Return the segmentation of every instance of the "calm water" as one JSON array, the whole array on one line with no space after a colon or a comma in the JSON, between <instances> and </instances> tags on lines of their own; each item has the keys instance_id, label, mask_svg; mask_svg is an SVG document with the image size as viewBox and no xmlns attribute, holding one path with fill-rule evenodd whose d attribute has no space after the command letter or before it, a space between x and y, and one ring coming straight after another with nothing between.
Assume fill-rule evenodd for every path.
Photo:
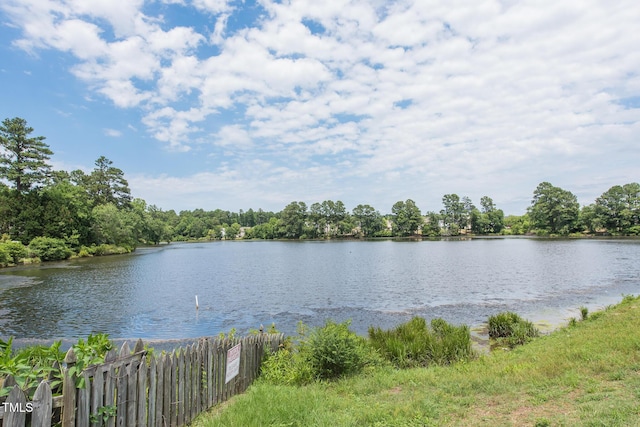
<instances>
[{"instance_id":1,"label":"calm water","mask_svg":"<svg viewBox=\"0 0 640 427\"><path fill-rule=\"evenodd\" d=\"M284 332L292 334L298 321L320 326L328 317L339 321L351 319L354 330L364 335L369 325L390 327L417 315L429 318L442 317L450 322L477 325L485 322L489 315L506 310L515 311L533 320L561 321L569 316L577 316L577 308L583 305L592 310L620 301L622 294L640 294L640 241L604 240L545 240L510 238L449 241L401 241L282 242L262 241L219 242L196 244L172 244L161 248L139 249L132 255L84 259L32 268L23 267L3 270L0 274L0 337L35 338L77 338L96 332L107 332L113 338L173 339L215 335L235 327L241 333L273 322ZM195 295L199 298L200 310L195 309Z\"/></svg>"}]
</instances>

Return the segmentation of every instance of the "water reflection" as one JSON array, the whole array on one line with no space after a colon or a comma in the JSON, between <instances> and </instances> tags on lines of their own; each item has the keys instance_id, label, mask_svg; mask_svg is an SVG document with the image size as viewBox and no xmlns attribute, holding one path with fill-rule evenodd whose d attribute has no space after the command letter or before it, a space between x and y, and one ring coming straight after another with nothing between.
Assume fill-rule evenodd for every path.
<instances>
[{"instance_id":1,"label":"water reflection","mask_svg":"<svg viewBox=\"0 0 640 427\"><path fill-rule=\"evenodd\" d=\"M475 239L460 241L396 242L392 241L298 242L221 242L190 244L172 244L166 247L140 249L134 255L84 259L38 267L21 267L0 272L0 337L14 336L22 338L77 338L95 332L106 332L115 338L173 339L213 335L234 328L243 333L252 328L273 323L286 333L293 333L298 320L317 326L329 317L339 321L351 319L355 330L364 335L369 325L391 327L416 315L432 318L442 317L451 322L478 325L498 311L513 310L533 319L545 320L566 317L569 310L584 305L594 309L620 300L622 294L638 294L640 286L640 245L639 241L500 239ZM200 310L195 309L195 294L199 297Z\"/></svg>"}]
</instances>

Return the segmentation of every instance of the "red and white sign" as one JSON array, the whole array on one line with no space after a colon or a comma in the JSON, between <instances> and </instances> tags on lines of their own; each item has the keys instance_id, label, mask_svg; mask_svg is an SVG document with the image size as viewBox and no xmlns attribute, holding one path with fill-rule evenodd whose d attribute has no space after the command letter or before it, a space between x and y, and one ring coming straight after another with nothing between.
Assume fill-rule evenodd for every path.
<instances>
[{"instance_id":1,"label":"red and white sign","mask_svg":"<svg viewBox=\"0 0 640 427\"><path fill-rule=\"evenodd\" d=\"M226 369L225 384L229 382L236 376L239 374L240 357L241 349L241 345L240 343L228 350L227 355Z\"/></svg>"}]
</instances>

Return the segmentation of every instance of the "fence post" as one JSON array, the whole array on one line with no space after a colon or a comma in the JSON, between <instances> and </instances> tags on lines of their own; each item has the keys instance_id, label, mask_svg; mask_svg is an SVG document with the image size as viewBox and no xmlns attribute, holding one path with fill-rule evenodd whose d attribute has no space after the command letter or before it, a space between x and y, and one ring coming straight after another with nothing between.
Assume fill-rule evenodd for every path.
<instances>
[{"instance_id":1,"label":"fence post","mask_svg":"<svg viewBox=\"0 0 640 427\"><path fill-rule=\"evenodd\" d=\"M33 408L31 424L32 427L50 427L52 419L52 392L48 382L44 380L41 381L36 390L33 399Z\"/></svg>"},{"instance_id":2,"label":"fence post","mask_svg":"<svg viewBox=\"0 0 640 427\"><path fill-rule=\"evenodd\" d=\"M63 397L62 420L62 427L75 427L76 409L76 387L75 383L76 377L75 373L70 373L71 368L75 366L77 359L72 347L67 353L64 360L66 367L64 370L63 381Z\"/></svg>"},{"instance_id":3,"label":"fence post","mask_svg":"<svg viewBox=\"0 0 640 427\"><path fill-rule=\"evenodd\" d=\"M4 423L2 424L12 427L24 427L26 420L26 397L18 385L14 385L5 402L5 408L9 407L9 410L5 410Z\"/></svg>"}]
</instances>

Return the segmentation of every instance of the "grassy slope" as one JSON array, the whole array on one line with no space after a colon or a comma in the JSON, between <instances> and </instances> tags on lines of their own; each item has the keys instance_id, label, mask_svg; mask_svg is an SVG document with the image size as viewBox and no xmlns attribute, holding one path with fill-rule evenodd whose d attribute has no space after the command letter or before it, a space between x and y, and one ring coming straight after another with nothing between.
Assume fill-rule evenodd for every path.
<instances>
[{"instance_id":1,"label":"grassy slope","mask_svg":"<svg viewBox=\"0 0 640 427\"><path fill-rule=\"evenodd\" d=\"M334 382L300 387L272 386L259 381L246 393L200 417L195 426L421 426L425 425L494 426L640 426L640 299L627 297L622 303L573 326L562 329L509 352L499 350L472 362L453 366L406 370L380 369L367 374Z\"/></svg>"}]
</instances>

